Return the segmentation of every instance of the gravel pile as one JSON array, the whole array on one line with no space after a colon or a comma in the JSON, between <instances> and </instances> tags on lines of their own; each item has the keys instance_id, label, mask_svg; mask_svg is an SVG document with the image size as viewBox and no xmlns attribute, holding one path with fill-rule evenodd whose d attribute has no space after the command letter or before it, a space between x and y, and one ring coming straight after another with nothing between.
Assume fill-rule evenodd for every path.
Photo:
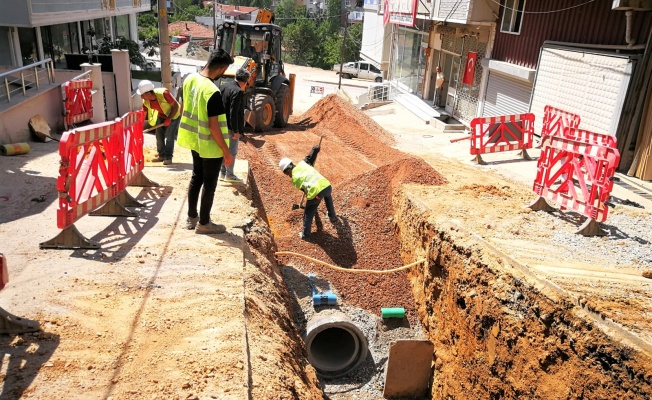
<instances>
[{"instance_id":1,"label":"gravel pile","mask_svg":"<svg viewBox=\"0 0 652 400\"><path fill-rule=\"evenodd\" d=\"M652 269L652 216L648 213L636 215L629 212L616 212L610 213L606 222L601 224L601 228L607 232L607 236L601 237L584 237L580 235L569 235L565 232L555 231L550 241L561 246L568 255L578 259L593 260L609 260L612 266L626 266L644 270ZM557 219L555 215L550 215L546 218ZM586 218L581 216L582 221Z\"/></svg>"}]
</instances>

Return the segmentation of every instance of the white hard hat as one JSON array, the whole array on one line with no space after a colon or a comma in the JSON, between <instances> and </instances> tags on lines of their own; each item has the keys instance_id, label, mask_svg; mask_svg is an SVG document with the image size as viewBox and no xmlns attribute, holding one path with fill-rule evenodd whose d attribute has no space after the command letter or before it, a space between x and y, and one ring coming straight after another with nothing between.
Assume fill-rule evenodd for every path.
<instances>
[{"instance_id":1,"label":"white hard hat","mask_svg":"<svg viewBox=\"0 0 652 400\"><path fill-rule=\"evenodd\" d=\"M148 80L143 80L138 84L138 88L136 92L138 95L142 95L144 93L154 90L154 86L152 82Z\"/></svg>"},{"instance_id":2,"label":"white hard hat","mask_svg":"<svg viewBox=\"0 0 652 400\"><path fill-rule=\"evenodd\" d=\"M282 158L279 163L279 168L282 170L280 171L285 171L285 170L292 162L292 160L288 158Z\"/></svg>"}]
</instances>

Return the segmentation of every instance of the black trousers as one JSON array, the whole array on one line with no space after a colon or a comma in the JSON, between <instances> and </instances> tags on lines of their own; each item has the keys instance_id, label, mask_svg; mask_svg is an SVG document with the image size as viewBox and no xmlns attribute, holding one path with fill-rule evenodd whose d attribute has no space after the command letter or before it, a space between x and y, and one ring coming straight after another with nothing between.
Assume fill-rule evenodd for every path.
<instances>
[{"instance_id":1,"label":"black trousers","mask_svg":"<svg viewBox=\"0 0 652 400\"><path fill-rule=\"evenodd\" d=\"M210 214L214 198L214 194L216 189L220 170L223 158L202 158L196 151L192 151L193 163L193 170L188 191L188 217L195 218L199 215L199 223L204 225L210 222ZM201 196L201 205L198 215L197 207L200 191L202 191Z\"/></svg>"}]
</instances>

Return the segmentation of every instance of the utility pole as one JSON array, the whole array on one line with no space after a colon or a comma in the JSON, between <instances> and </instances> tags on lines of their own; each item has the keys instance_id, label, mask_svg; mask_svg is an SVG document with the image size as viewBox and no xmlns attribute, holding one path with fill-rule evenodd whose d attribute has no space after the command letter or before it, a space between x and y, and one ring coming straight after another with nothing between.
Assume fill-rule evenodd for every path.
<instances>
[{"instance_id":1,"label":"utility pole","mask_svg":"<svg viewBox=\"0 0 652 400\"><path fill-rule=\"evenodd\" d=\"M168 27L167 8L167 0L158 0L159 26L160 56L162 83L163 87L171 91L172 90L171 73L171 62Z\"/></svg>"},{"instance_id":2,"label":"utility pole","mask_svg":"<svg viewBox=\"0 0 652 400\"><path fill-rule=\"evenodd\" d=\"M216 0L213 0L212 5L213 28L214 37L213 46L214 51L217 47L217 40L216 21Z\"/></svg>"},{"instance_id":3,"label":"utility pole","mask_svg":"<svg viewBox=\"0 0 652 400\"><path fill-rule=\"evenodd\" d=\"M342 0L341 5L341 12L343 13L343 17L341 17L341 24L343 21L344 27L344 32L340 52L340 66L339 75L338 90L341 90L342 75L344 59L344 54L345 42L347 37L348 29L348 11L345 5L345 1Z\"/></svg>"}]
</instances>

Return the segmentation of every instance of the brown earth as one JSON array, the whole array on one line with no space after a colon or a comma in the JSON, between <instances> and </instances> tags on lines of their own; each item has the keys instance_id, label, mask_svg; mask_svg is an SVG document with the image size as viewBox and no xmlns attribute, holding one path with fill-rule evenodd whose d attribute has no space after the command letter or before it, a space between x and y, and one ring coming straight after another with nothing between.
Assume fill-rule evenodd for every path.
<instances>
[{"instance_id":1,"label":"brown earth","mask_svg":"<svg viewBox=\"0 0 652 400\"><path fill-rule=\"evenodd\" d=\"M249 161L256 184L254 191L260 196L254 204L265 213L279 250L297 252L341 267L355 269L387 270L403 265L394 228L392 200L394 192L404 183L435 185L442 184L446 180L424 162L388 147L391 138L375 122L335 95L330 95L319 102L299 119L283 135L269 134L249 139L240 151ZM337 293L345 303L379 314L382 307L404 307L411 324L417 322L408 280L404 271L386 275L355 274L337 271L297 259L290 263L306 274L312 270L327 281L333 283ZM292 210L292 204L301 202L301 192L293 188L290 179L277 168L278 162L282 157L291 157L297 162L305 156L323 137L321 148L315 167L333 184L333 199L340 222L332 225L325 215L325 206L321 204L310 242L302 241L298 237L302 224L303 209Z\"/></svg>"}]
</instances>

